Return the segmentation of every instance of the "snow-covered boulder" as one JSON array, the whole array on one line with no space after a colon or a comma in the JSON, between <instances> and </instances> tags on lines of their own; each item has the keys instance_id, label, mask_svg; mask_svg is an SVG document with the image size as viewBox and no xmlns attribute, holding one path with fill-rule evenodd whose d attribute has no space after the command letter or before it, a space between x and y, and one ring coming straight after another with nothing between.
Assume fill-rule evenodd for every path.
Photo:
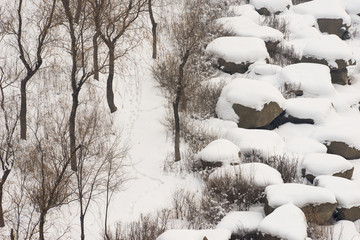
<instances>
[{"instance_id":1,"label":"snow-covered boulder","mask_svg":"<svg viewBox=\"0 0 360 240\"><path fill-rule=\"evenodd\" d=\"M257 61L263 61L269 59L269 55L266 48L264 41L259 38L245 37L221 37L214 40L207 46L206 51L209 55L217 59L217 64L219 68L225 72L233 74L234 73L244 73L248 70L248 66L253 63Z\"/></svg>"},{"instance_id":2,"label":"snow-covered boulder","mask_svg":"<svg viewBox=\"0 0 360 240\"><path fill-rule=\"evenodd\" d=\"M360 219L360 184L358 183L344 178L331 176L327 176L319 176L315 178L314 183L317 187L322 187L329 190L335 194L338 204L337 208L338 214L339 219L355 221Z\"/></svg>"},{"instance_id":3,"label":"snow-covered boulder","mask_svg":"<svg viewBox=\"0 0 360 240\"><path fill-rule=\"evenodd\" d=\"M222 119L237 122L239 127L248 128L256 128L265 126L272 122L275 118L281 114L285 108L285 100L279 91L269 83L243 78L239 78L234 80L224 87L217 103L216 110L217 115Z\"/></svg>"},{"instance_id":4,"label":"snow-covered boulder","mask_svg":"<svg viewBox=\"0 0 360 240\"><path fill-rule=\"evenodd\" d=\"M216 229L226 229L231 231L233 239L249 239L252 237L255 239L258 227L260 223L264 218L263 214L259 212L249 211L234 211L229 213L217 224Z\"/></svg>"},{"instance_id":5,"label":"snow-covered boulder","mask_svg":"<svg viewBox=\"0 0 360 240\"><path fill-rule=\"evenodd\" d=\"M257 24L248 18L244 16L239 16L235 17L227 17L221 18L217 20L217 24L219 25L226 31L232 35L242 37L254 37L262 39L265 42L268 52L272 52L284 37L283 33L273 28L266 26L261 26Z\"/></svg>"},{"instance_id":6,"label":"snow-covered boulder","mask_svg":"<svg viewBox=\"0 0 360 240\"><path fill-rule=\"evenodd\" d=\"M308 63L298 63L284 67L280 74L280 78L283 84L296 90L301 90L304 97L330 97L335 94L335 90L331 82L330 69L326 66L320 64Z\"/></svg>"},{"instance_id":7,"label":"snow-covered boulder","mask_svg":"<svg viewBox=\"0 0 360 240\"><path fill-rule=\"evenodd\" d=\"M229 12L235 15L236 16L242 16L246 17L250 19L254 22L258 24L260 23L260 18L261 20L260 14L256 11L254 6L250 4L244 4L240 5L233 5L229 7Z\"/></svg>"},{"instance_id":8,"label":"snow-covered boulder","mask_svg":"<svg viewBox=\"0 0 360 240\"><path fill-rule=\"evenodd\" d=\"M325 144L328 149L328 153L335 154L339 155L347 159L360 159L360 128L357 127L360 120L359 114L353 113L355 114L343 115L337 115L330 118L323 124L315 129L312 135L315 139Z\"/></svg>"},{"instance_id":9,"label":"snow-covered boulder","mask_svg":"<svg viewBox=\"0 0 360 240\"><path fill-rule=\"evenodd\" d=\"M284 152L284 147L285 145L283 140L276 132L267 130L253 129L247 129L240 128L228 130L224 137L224 138L229 140L239 147L241 152L243 153L255 151L263 155L267 156L282 155Z\"/></svg>"},{"instance_id":10,"label":"snow-covered boulder","mask_svg":"<svg viewBox=\"0 0 360 240\"><path fill-rule=\"evenodd\" d=\"M301 163L303 177L305 177L311 182L313 182L314 178L321 175L329 175L341 177L351 179L354 170L354 166L350 162L344 158L338 155L323 153L314 153L308 154L304 157L302 164Z\"/></svg>"},{"instance_id":11,"label":"snow-covered boulder","mask_svg":"<svg viewBox=\"0 0 360 240\"><path fill-rule=\"evenodd\" d=\"M317 20L318 25L321 32L325 32L329 34L334 34L341 38L342 38L351 24L351 19L345 10L344 5L341 1L337 0L314 0L306 3L299 4L293 7L293 11L297 13L310 15L314 16Z\"/></svg>"},{"instance_id":12,"label":"snow-covered boulder","mask_svg":"<svg viewBox=\"0 0 360 240\"><path fill-rule=\"evenodd\" d=\"M330 100L326 99L316 98L293 98L287 100L286 109L286 115L291 119L298 120L298 122L305 122L313 124L319 124L324 122L329 113L334 112L334 109Z\"/></svg>"},{"instance_id":13,"label":"snow-covered boulder","mask_svg":"<svg viewBox=\"0 0 360 240\"><path fill-rule=\"evenodd\" d=\"M307 224L305 216L301 209L289 202L288 204L281 206L273 211L273 212L264 218L260 224L259 229L260 234L264 237L261 239L282 240L280 239L291 240L305 240L307 237Z\"/></svg>"},{"instance_id":14,"label":"snow-covered boulder","mask_svg":"<svg viewBox=\"0 0 360 240\"><path fill-rule=\"evenodd\" d=\"M156 240L185 240L183 239L190 240L205 240L203 239L212 240L229 240L231 236L231 232L229 230L223 229L218 229L198 230L176 229L171 229L173 230L168 230L159 236Z\"/></svg>"},{"instance_id":15,"label":"snow-covered boulder","mask_svg":"<svg viewBox=\"0 0 360 240\"><path fill-rule=\"evenodd\" d=\"M266 164L260 163L244 163L239 165L233 166L228 166L217 169L209 175L209 179L216 177L220 177L224 176L235 177L233 178L239 177L254 185L258 187L264 188L270 185L280 184L284 183L280 173L275 169L271 167Z\"/></svg>"},{"instance_id":16,"label":"snow-covered boulder","mask_svg":"<svg viewBox=\"0 0 360 240\"><path fill-rule=\"evenodd\" d=\"M332 83L344 85L348 83L348 72L346 67L355 63L353 56L353 52L346 42L341 40L340 38L335 35L325 35L315 38L307 42L303 49L302 55L301 62L317 63L329 66L331 70L331 75Z\"/></svg>"},{"instance_id":17,"label":"snow-covered boulder","mask_svg":"<svg viewBox=\"0 0 360 240\"><path fill-rule=\"evenodd\" d=\"M255 8L261 15L264 15L268 16L272 14L278 14L290 8L291 4L292 6L292 1L290 0L274 0L270 1L266 0L250 0L250 4L252 4Z\"/></svg>"},{"instance_id":18,"label":"snow-covered boulder","mask_svg":"<svg viewBox=\"0 0 360 240\"><path fill-rule=\"evenodd\" d=\"M327 149L325 145L311 138L307 137L295 137L287 139L286 138L285 144L285 148L286 152L296 154L320 153L326 153Z\"/></svg>"},{"instance_id":19,"label":"snow-covered boulder","mask_svg":"<svg viewBox=\"0 0 360 240\"><path fill-rule=\"evenodd\" d=\"M281 72L282 71L282 67L279 66L274 64L259 63L255 63L251 65L250 64L248 74L261 75L259 76L275 75Z\"/></svg>"},{"instance_id":20,"label":"snow-covered boulder","mask_svg":"<svg viewBox=\"0 0 360 240\"><path fill-rule=\"evenodd\" d=\"M196 155L196 159L201 162L204 169L208 168L219 167L226 165L237 163L238 164L240 160L240 150L235 144L228 140L224 139L218 139L210 143Z\"/></svg>"},{"instance_id":21,"label":"snow-covered boulder","mask_svg":"<svg viewBox=\"0 0 360 240\"><path fill-rule=\"evenodd\" d=\"M331 191L324 188L312 186L301 184L289 183L284 184L274 185L268 186L265 190L266 198L264 210L267 215L274 211L277 208L288 203L292 203L301 209L305 214L308 221L318 224L327 224L331 219L336 208L337 204L335 196Z\"/></svg>"},{"instance_id":22,"label":"snow-covered boulder","mask_svg":"<svg viewBox=\"0 0 360 240\"><path fill-rule=\"evenodd\" d=\"M355 14L360 16L360 2L357 0L344 0L345 8L347 13L355 15Z\"/></svg>"}]
</instances>

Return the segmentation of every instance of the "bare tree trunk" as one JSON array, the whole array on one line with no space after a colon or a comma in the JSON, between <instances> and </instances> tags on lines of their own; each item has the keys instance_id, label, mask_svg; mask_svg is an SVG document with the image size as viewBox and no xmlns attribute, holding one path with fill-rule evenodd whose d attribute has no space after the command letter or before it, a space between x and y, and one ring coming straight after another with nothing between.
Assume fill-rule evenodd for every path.
<instances>
[{"instance_id":1,"label":"bare tree trunk","mask_svg":"<svg viewBox=\"0 0 360 240\"><path fill-rule=\"evenodd\" d=\"M97 31L93 37L93 48L94 46L93 53L93 57L94 73L94 78L95 80L99 80L99 73L98 56L98 42L99 34Z\"/></svg>"},{"instance_id":2,"label":"bare tree trunk","mask_svg":"<svg viewBox=\"0 0 360 240\"><path fill-rule=\"evenodd\" d=\"M81 240L85 240L85 231L84 224L85 224L84 220L85 216L81 213L80 217L81 231Z\"/></svg>"},{"instance_id":3,"label":"bare tree trunk","mask_svg":"<svg viewBox=\"0 0 360 240\"><path fill-rule=\"evenodd\" d=\"M179 161L181 160L180 149L180 124L179 111L179 107L181 92L179 89L177 92L177 95L175 100L173 103L173 107L175 126L175 138L174 145L175 157L175 161Z\"/></svg>"},{"instance_id":4,"label":"bare tree trunk","mask_svg":"<svg viewBox=\"0 0 360 240\"><path fill-rule=\"evenodd\" d=\"M20 135L21 139L26 140L27 130L27 124L26 115L27 111L26 94L26 85L27 81L23 80L21 82L21 90L20 88L21 94L21 98L20 117Z\"/></svg>"},{"instance_id":5,"label":"bare tree trunk","mask_svg":"<svg viewBox=\"0 0 360 240\"><path fill-rule=\"evenodd\" d=\"M72 94L73 103L72 104L72 108L69 120L69 128L70 146L71 168L73 171L77 171L76 150L76 137L75 133L76 125L76 115L78 104L78 92L76 92Z\"/></svg>"},{"instance_id":6,"label":"bare tree trunk","mask_svg":"<svg viewBox=\"0 0 360 240\"><path fill-rule=\"evenodd\" d=\"M39 226L39 240L45 240L44 233L45 219L46 215L46 211L41 211L40 215Z\"/></svg>"},{"instance_id":7,"label":"bare tree trunk","mask_svg":"<svg viewBox=\"0 0 360 240\"><path fill-rule=\"evenodd\" d=\"M15 237L13 227L10 232L10 240L15 240Z\"/></svg>"},{"instance_id":8,"label":"bare tree trunk","mask_svg":"<svg viewBox=\"0 0 360 240\"><path fill-rule=\"evenodd\" d=\"M4 184L0 183L0 227L5 227L5 223L3 211L2 205L3 193L3 185Z\"/></svg>"},{"instance_id":9,"label":"bare tree trunk","mask_svg":"<svg viewBox=\"0 0 360 240\"><path fill-rule=\"evenodd\" d=\"M152 26L152 36L153 34L152 49L153 49L152 58L155 59L157 58L157 24L154 17L152 7L152 0L148 0L148 2L149 14Z\"/></svg>"},{"instance_id":10,"label":"bare tree trunk","mask_svg":"<svg viewBox=\"0 0 360 240\"><path fill-rule=\"evenodd\" d=\"M108 105L110 109L111 113L115 112L117 109L114 102L113 82L114 74L115 56L115 47L112 43L111 45L108 45L109 49L109 73L107 81L107 99Z\"/></svg>"}]
</instances>

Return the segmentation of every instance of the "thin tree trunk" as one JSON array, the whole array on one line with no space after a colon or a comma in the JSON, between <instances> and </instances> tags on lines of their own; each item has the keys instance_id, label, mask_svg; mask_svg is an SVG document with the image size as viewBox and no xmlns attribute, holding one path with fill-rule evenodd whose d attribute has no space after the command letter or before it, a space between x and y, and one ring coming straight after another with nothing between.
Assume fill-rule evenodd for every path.
<instances>
[{"instance_id":1,"label":"thin tree trunk","mask_svg":"<svg viewBox=\"0 0 360 240\"><path fill-rule=\"evenodd\" d=\"M85 240L85 234L84 223L85 225L84 219L85 217L82 212L80 216L81 231L81 240Z\"/></svg>"},{"instance_id":2,"label":"thin tree trunk","mask_svg":"<svg viewBox=\"0 0 360 240\"><path fill-rule=\"evenodd\" d=\"M70 142L70 146L71 168L73 171L77 171L77 167L76 148L76 137L75 133L76 125L76 115L78 104L78 92L76 92L72 94L73 103L72 104L72 108L69 121L69 128Z\"/></svg>"},{"instance_id":3,"label":"thin tree trunk","mask_svg":"<svg viewBox=\"0 0 360 240\"><path fill-rule=\"evenodd\" d=\"M39 223L39 240L45 240L44 234L44 230L45 222L46 211L41 211Z\"/></svg>"},{"instance_id":4,"label":"thin tree trunk","mask_svg":"<svg viewBox=\"0 0 360 240\"><path fill-rule=\"evenodd\" d=\"M179 106L181 91L179 90L178 89L177 94L175 101L173 103L173 107L175 126L175 136L174 147L175 157L175 161L179 161L181 160L180 149L180 125L179 110Z\"/></svg>"},{"instance_id":5,"label":"thin tree trunk","mask_svg":"<svg viewBox=\"0 0 360 240\"><path fill-rule=\"evenodd\" d=\"M110 109L111 113L115 112L117 109L114 102L113 82L114 74L115 54L115 47L116 46L112 45L107 47L109 47L109 73L107 81L107 99L108 105Z\"/></svg>"},{"instance_id":6,"label":"thin tree trunk","mask_svg":"<svg viewBox=\"0 0 360 240\"><path fill-rule=\"evenodd\" d=\"M27 112L26 93L26 85L27 81L23 80L21 82L21 90L20 88L21 94L21 98L20 117L20 135L21 139L26 140L27 134L27 118L26 116Z\"/></svg>"},{"instance_id":7,"label":"thin tree trunk","mask_svg":"<svg viewBox=\"0 0 360 240\"><path fill-rule=\"evenodd\" d=\"M94 78L95 80L99 80L99 74L98 57L98 40L99 34L97 31L93 37L93 46L94 48L93 53L93 57L94 73Z\"/></svg>"},{"instance_id":8,"label":"thin tree trunk","mask_svg":"<svg viewBox=\"0 0 360 240\"><path fill-rule=\"evenodd\" d=\"M10 232L10 240L15 240L15 237L13 227Z\"/></svg>"},{"instance_id":9,"label":"thin tree trunk","mask_svg":"<svg viewBox=\"0 0 360 240\"><path fill-rule=\"evenodd\" d=\"M0 227L5 227L5 223L3 211L2 205L3 193L3 183L0 183Z\"/></svg>"},{"instance_id":10,"label":"thin tree trunk","mask_svg":"<svg viewBox=\"0 0 360 240\"><path fill-rule=\"evenodd\" d=\"M148 2L149 14L152 26L152 33L153 37L152 48L153 49L152 58L155 59L157 58L157 24L154 17L152 9L152 0L148 0Z\"/></svg>"}]
</instances>

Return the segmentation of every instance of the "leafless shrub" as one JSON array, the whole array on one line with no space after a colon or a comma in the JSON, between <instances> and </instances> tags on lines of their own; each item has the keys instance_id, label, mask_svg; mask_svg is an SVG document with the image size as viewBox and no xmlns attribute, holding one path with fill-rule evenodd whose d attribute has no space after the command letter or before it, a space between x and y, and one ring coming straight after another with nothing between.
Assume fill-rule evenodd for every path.
<instances>
[{"instance_id":1,"label":"leafless shrub","mask_svg":"<svg viewBox=\"0 0 360 240\"><path fill-rule=\"evenodd\" d=\"M166 230L169 219L171 215L171 211L167 209L160 210L156 215L147 214L149 215L142 215L139 220L129 223L121 223L121 222L116 225L115 232L109 233L102 238L105 240L151 240L155 239L162 233Z\"/></svg>"},{"instance_id":2,"label":"leafless shrub","mask_svg":"<svg viewBox=\"0 0 360 240\"><path fill-rule=\"evenodd\" d=\"M301 182L301 176L299 172L298 164L298 160L295 159L285 155L264 156L260 151L253 150L248 152L243 153L243 157L242 162L246 163L253 162L257 162L264 163L278 170L280 173L284 182L287 183Z\"/></svg>"},{"instance_id":3,"label":"leafless shrub","mask_svg":"<svg viewBox=\"0 0 360 240\"><path fill-rule=\"evenodd\" d=\"M289 36L288 23L285 19L281 18L276 15L272 15L268 16L265 16L265 17L261 24L267 26L271 27L278 30L284 34L284 38L287 39L288 39Z\"/></svg>"},{"instance_id":4,"label":"leafless shrub","mask_svg":"<svg viewBox=\"0 0 360 240\"><path fill-rule=\"evenodd\" d=\"M251 205L261 202L264 196L263 193L264 189L254 185L252 180L242 176L240 170L236 176L231 176L227 174L212 177L206 181L203 196L201 201L201 205L204 219L210 224L217 224L225 215L225 214L233 210L248 210Z\"/></svg>"},{"instance_id":5,"label":"leafless shrub","mask_svg":"<svg viewBox=\"0 0 360 240\"><path fill-rule=\"evenodd\" d=\"M270 58L270 63L278 65L283 67L289 65L300 62L299 58L300 58L298 54L296 53L294 48L293 47L285 46L285 45L281 43L277 45L275 51L274 49L275 54L273 54L271 60Z\"/></svg>"},{"instance_id":6,"label":"leafless shrub","mask_svg":"<svg viewBox=\"0 0 360 240\"><path fill-rule=\"evenodd\" d=\"M285 83L282 89L280 89L282 94L283 95L285 99L296 98L294 97L299 96L303 94L302 90L301 89L301 84Z\"/></svg>"}]
</instances>

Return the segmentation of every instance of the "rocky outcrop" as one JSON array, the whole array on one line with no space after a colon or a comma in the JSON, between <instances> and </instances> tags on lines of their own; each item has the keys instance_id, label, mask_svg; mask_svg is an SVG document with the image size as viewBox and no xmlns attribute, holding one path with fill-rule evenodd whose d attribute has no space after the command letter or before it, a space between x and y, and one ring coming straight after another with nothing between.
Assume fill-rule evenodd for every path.
<instances>
[{"instance_id":1,"label":"rocky outcrop","mask_svg":"<svg viewBox=\"0 0 360 240\"><path fill-rule=\"evenodd\" d=\"M356 221L356 220L360 219L360 206L354 206L356 207L346 208L338 208L337 210L338 212L337 219L342 220Z\"/></svg>"},{"instance_id":2,"label":"rocky outcrop","mask_svg":"<svg viewBox=\"0 0 360 240\"><path fill-rule=\"evenodd\" d=\"M317 21L319 28L320 31L324 33L333 34L334 34L341 38L342 39L347 39L348 33L348 29L350 27L343 23L343 19L325 18L318 18Z\"/></svg>"},{"instance_id":3,"label":"rocky outcrop","mask_svg":"<svg viewBox=\"0 0 360 240\"><path fill-rule=\"evenodd\" d=\"M235 112L239 117L239 119L238 126L244 128L256 128L263 127L269 124L270 123L283 112L283 109L275 102L270 102L266 104L265 104L262 110L259 111L253 108L247 107L240 104L233 104L233 108Z\"/></svg>"},{"instance_id":4,"label":"rocky outcrop","mask_svg":"<svg viewBox=\"0 0 360 240\"><path fill-rule=\"evenodd\" d=\"M332 141L326 144L326 145L328 149L328 153L335 154L339 155L347 159L356 159L360 158L360 150L356 148L349 146L347 143L338 141Z\"/></svg>"},{"instance_id":5,"label":"rocky outcrop","mask_svg":"<svg viewBox=\"0 0 360 240\"><path fill-rule=\"evenodd\" d=\"M219 58L217 61L217 65L215 65L215 67L225 72L226 73L233 74L238 73L242 73L242 74L248 71L249 66L253 63L252 62L248 62L236 63L224 60L223 58Z\"/></svg>"}]
</instances>

